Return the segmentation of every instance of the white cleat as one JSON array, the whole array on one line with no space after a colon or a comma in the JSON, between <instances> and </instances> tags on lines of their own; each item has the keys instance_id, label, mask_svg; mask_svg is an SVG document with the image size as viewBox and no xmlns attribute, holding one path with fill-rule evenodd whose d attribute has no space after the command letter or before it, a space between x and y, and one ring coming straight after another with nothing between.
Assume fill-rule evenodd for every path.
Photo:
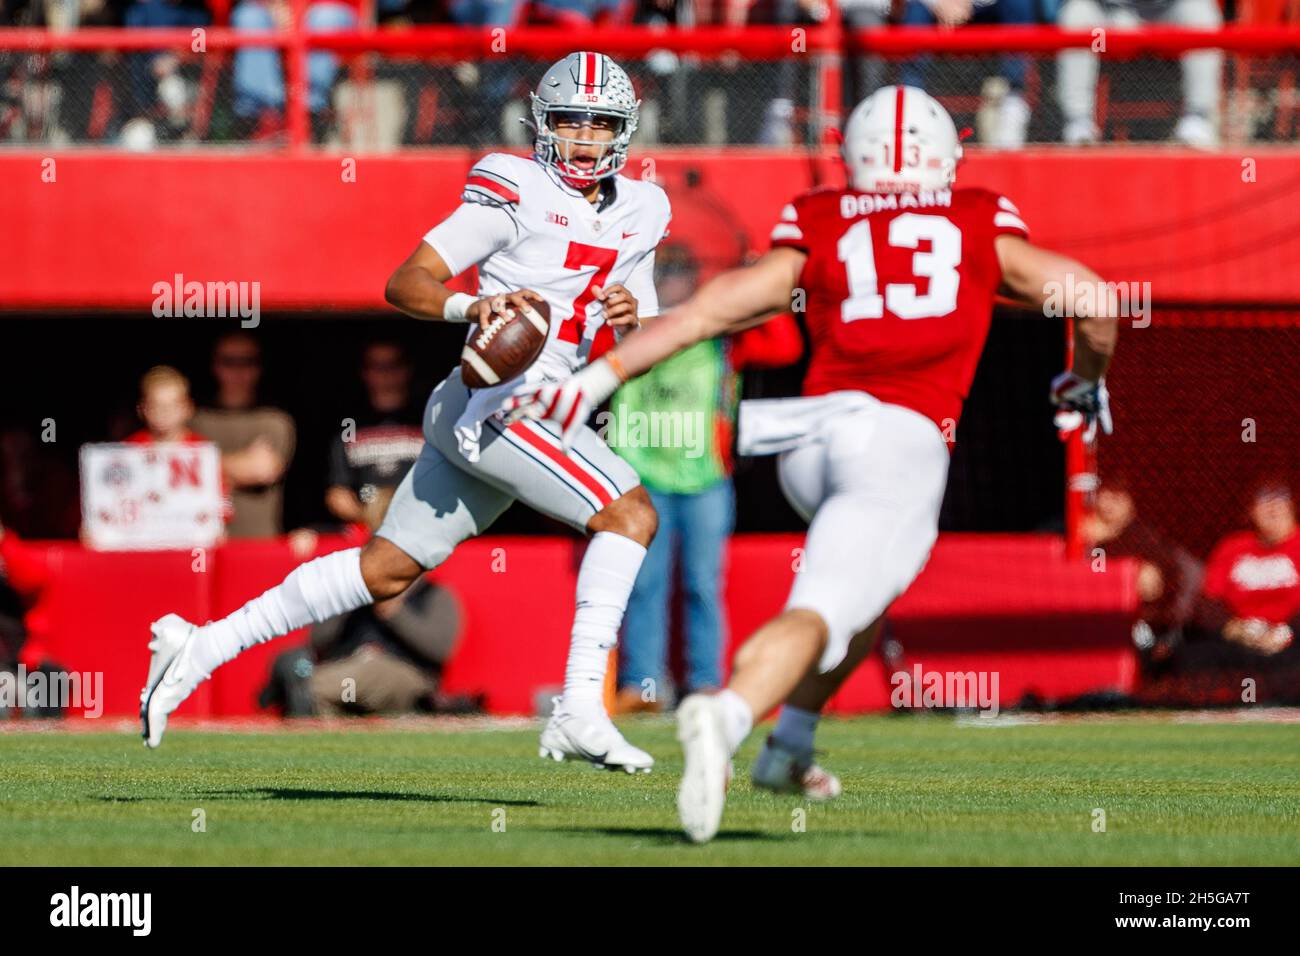
<instances>
[{"instance_id":1,"label":"white cleat","mask_svg":"<svg viewBox=\"0 0 1300 956\"><path fill-rule=\"evenodd\" d=\"M569 759L585 760L602 769L622 770L630 774L641 772L649 773L654 763L653 756L627 742L610 719L603 714L592 716L572 714L562 709L560 698L555 698L555 709L542 732L539 745L539 756L559 762Z\"/></svg>"},{"instance_id":2,"label":"white cleat","mask_svg":"<svg viewBox=\"0 0 1300 956\"><path fill-rule=\"evenodd\" d=\"M197 628L177 615L169 614L150 625L153 638L148 645L151 655L147 681L141 695L141 726L145 745L152 749L160 746L168 718L208 675L197 672L189 662L188 651Z\"/></svg>"},{"instance_id":3,"label":"white cleat","mask_svg":"<svg viewBox=\"0 0 1300 956\"><path fill-rule=\"evenodd\" d=\"M842 794L842 786L839 778L813 762L811 754L801 755L783 746L770 735L751 769L751 779L754 786L778 793L800 795L807 799L820 802L835 799Z\"/></svg>"},{"instance_id":4,"label":"white cleat","mask_svg":"<svg viewBox=\"0 0 1300 956\"><path fill-rule=\"evenodd\" d=\"M678 792L677 806L681 823L688 837L695 843L709 842L716 834L721 823L731 771L730 751L725 736L721 707L714 695L693 694L683 700L677 711L677 737L682 746L685 764Z\"/></svg>"}]
</instances>

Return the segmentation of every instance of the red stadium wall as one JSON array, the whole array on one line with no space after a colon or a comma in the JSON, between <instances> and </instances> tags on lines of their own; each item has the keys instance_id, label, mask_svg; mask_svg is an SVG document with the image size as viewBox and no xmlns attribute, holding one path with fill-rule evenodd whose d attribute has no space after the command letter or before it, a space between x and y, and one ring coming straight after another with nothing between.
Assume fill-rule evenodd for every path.
<instances>
[{"instance_id":1,"label":"red stadium wall","mask_svg":"<svg viewBox=\"0 0 1300 956\"><path fill-rule=\"evenodd\" d=\"M181 273L187 280L260 282L262 309L379 309L385 278L425 231L453 207L474 152L455 149L379 157L251 155L6 154L0 157L0 309L149 309L155 284ZM1291 279L1300 251L1294 196L1300 184L1300 151L1252 145L1250 155L1196 154L1164 147L1108 148L1087 152L1049 148L1002 153L971 149L959 182L999 189L1018 202L1039 242L1078 256L1112 280L1150 281L1156 302L1300 304L1300 287ZM839 166L828 154L817 163L802 155L753 149L665 150L632 156L631 174L654 173L674 200L673 238L696 247L703 262L727 266L748 249L761 249L782 203L816 182L839 183Z\"/></svg>"},{"instance_id":2,"label":"red stadium wall","mask_svg":"<svg viewBox=\"0 0 1300 956\"><path fill-rule=\"evenodd\" d=\"M1132 565L1114 560L1103 575L1066 559L1057 537L953 535L940 539L927 569L891 614L892 636L902 644L906 670L997 672L999 704L1008 707L1029 692L1052 700L1100 690L1132 691L1137 671L1130 634L1135 597ZM69 543L43 547L52 574L39 608L47 630L39 637L47 655L68 670L103 672L105 715L135 715L147 661L148 622L171 610L197 623L226 614L282 578L297 563L283 541L232 543L207 555L201 571L189 552L95 553ZM502 538L467 541L433 577L456 593L464 608L467 630L444 679L448 692L485 692L492 713L532 714L538 695L562 683L577 566L583 543L569 538ZM740 536L732 539L726 588L732 649L783 604L792 576L797 536ZM181 714L195 717L249 715L275 656L305 640L305 632L256 648L220 670L182 707ZM890 687L881 658L874 654L831 702L834 712L849 713L888 708ZM322 553L342 543L323 543Z\"/></svg>"}]
</instances>

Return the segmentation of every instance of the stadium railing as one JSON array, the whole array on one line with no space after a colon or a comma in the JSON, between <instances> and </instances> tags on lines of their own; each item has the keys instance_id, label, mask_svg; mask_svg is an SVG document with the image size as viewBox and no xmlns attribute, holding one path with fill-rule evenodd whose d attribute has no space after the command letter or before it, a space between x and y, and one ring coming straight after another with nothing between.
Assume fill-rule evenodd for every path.
<instances>
[{"instance_id":1,"label":"stadium railing","mask_svg":"<svg viewBox=\"0 0 1300 956\"><path fill-rule=\"evenodd\" d=\"M990 109L1006 91L999 64L1007 57L1023 57L1030 142L1059 141L1062 122L1055 94L1056 53L1080 48L1102 53L1096 115L1105 140L1155 141L1167 138L1180 110L1179 56L1210 49L1224 52L1221 91L1224 142L1293 141L1299 120L1300 27L1229 26L1216 31L1163 27L1129 30L1065 31L1050 27L893 28L848 32L831 22L818 26L704 26L688 29L523 27L497 30L443 26L309 33L299 28L260 33L213 27L192 30L86 29L63 33L27 28L0 30L0 78L22 93L0 100L0 144L113 144L132 111L174 113L174 130L164 119L162 141L187 145L252 141L296 151L318 143L384 150L406 146L523 144L523 96L545 64L574 49L599 48L625 61L646 105L642 144L753 144L818 146L831 144L842 112L872 86L918 75L963 124L974 125L979 142ZM278 57L285 108L239 114L236 54L259 51ZM151 53L172 54L166 71L178 77L158 103Z\"/></svg>"}]
</instances>

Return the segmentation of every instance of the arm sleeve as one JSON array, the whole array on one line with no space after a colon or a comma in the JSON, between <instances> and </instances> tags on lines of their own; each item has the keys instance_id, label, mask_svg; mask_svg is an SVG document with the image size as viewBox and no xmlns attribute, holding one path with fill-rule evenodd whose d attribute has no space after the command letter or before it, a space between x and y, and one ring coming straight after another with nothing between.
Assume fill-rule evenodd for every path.
<instances>
[{"instance_id":1,"label":"arm sleeve","mask_svg":"<svg viewBox=\"0 0 1300 956\"><path fill-rule=\"evenodd\" d=\"M801 203L796 200L785 205L781 212L779 220L772 230L770 238L772 248L789 247L807 253L808 245L804 233L804 224L801 220Z\"/></svg>"},{"instance_id":2,"label":"arm sleeve","mask_svg":"<svg viewBox=\"0 0 1300 956\"><path fill-rule=\"evenodd\" d=\"M438 252L454 276L481 262L513 242L516 236L515 220L507 207L474 201L465 201L449 216L424 236L424 241Z\"/></svg>"},{"instance_id":3,"label":"arm sleeve","mask_svg":"<svg viewBox=\"0 0 1300 956\"><path fill-rule=\"evenodd\" d=\"M1029 239L1029 229L1016 206L1004 196L993 194L993 198L995 205L993 217L994 236L1011 235Z\"/></svg>"},{"instance_id":4,"label":"arm sleeve","mask_svg":"<svg viewBox=\"0 0 1300 956\"><path fill-rule=\"evenodd\" d=\"M655 251L650 249L633 268L625 287L638 300L638 315L642 318L654 317L660 314L657 292L654 282L654 273Z\"/></svg>"},{"instance_id":5,"label":"arm sleeve","mask_svg":"<svg viewBox=\"0 0 1300 956\"><path fill-rule=\"evenodd\" d=\"M803 352L803 340L792 314L783 313L762 324L736 334L732 339L731 359L734 368L738 370L753 368L786 366L798 361Z\"/></svg>"}]
</instances>

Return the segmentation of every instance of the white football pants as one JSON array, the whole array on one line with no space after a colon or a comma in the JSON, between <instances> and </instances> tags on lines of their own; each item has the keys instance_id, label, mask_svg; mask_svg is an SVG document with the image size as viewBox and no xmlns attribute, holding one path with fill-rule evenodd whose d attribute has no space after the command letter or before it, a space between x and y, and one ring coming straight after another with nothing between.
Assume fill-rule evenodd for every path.
<instances>
[{"instance_id":1,"label":"white football pants","mask_svg":"<svg viewBox=\"0 0 1300 956\"><path fill-rule=\"evenodd\" d=\"M851 637L877 619L907 588L924 567L937 536L939 513L945 490L950 454L939 427L918 412L870 399L871 403L824 423L807 443L782 454L778 464L781 487L794 509L811 522L786 609L811 609L828 624L829 640L818 666L823 674L843 661Z\"/></svg>"}]
</instances>

